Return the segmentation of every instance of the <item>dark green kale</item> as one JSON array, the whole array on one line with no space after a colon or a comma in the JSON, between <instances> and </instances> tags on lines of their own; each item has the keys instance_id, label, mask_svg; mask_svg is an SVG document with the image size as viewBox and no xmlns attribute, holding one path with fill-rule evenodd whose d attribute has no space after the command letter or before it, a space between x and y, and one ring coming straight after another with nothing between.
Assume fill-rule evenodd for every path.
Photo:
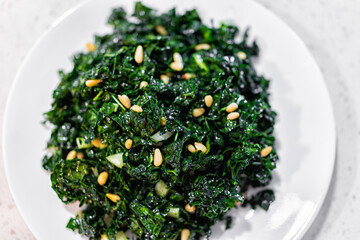
<instances>
[{"instance_id":1,"label":"dark green kale","mask_svg":"<svg viewBox=\"0 0 360 240\"><path fill-rule=\"evenodd\" d=\"M140 239L180 239L181 234L186 235L186 229L190 230L190 238L195 240L211 234L210 228L217 220L226 218L228 228L232 220L224 215L236 205L243 204L259 205L267 211L275 195L269 190L262 191L248 200L244 200L249 187L265 186L269 183L278 158L273 146L274 140L273 132L276 115L268 103L268 91L269 81L256 73L252 63L260 52L256 42L249 43L247 29L238 41L239 29L235 26L222 24L218 27L204 25L195 9L180 15L174 9L159 15L156 11L137 2L133 16L136 20L130 22L123 8L114 9L108 21L114 28L113 33L96 37L94 46L88 44L89 52L76 54L73 59L73 70L67 74L60 70L61 82L53 94L54 101L51 110L46 113L46 121L54 126L47 146L51 153L43 158L43 167L51 173L52 187L64 203L79 201L81 205L86 204L86 208L68 223L67 227L93 239L126 239L124 232L130 230Z\"/></svg>"}]
</instances>

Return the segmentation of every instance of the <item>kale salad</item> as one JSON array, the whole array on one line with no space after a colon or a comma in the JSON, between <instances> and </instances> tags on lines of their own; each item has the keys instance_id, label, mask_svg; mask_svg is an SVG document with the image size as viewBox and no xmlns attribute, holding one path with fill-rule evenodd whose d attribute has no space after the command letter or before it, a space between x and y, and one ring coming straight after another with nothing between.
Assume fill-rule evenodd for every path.
<instances>
[{"instance_id":1,"label":"kale salad","mask_svg":"<svg viewBox=\"0 0 360 240\"><path fill-rule=\"evenodd\" d=\"M64 204L78 201L83 208L78 214L69 220L67 227L90 239L116 240L133 239L196 239L211 238L211 226L218 221L224 221L227 228L231 227L231 218L225 215L230 209L241 206L260 207L266 210L275 198L272 190L264 188L271 180L271 172L275 168L278 157L273 147L275 139L273 133L276 115L269 103L268 80L256 72L252 62L259 56L259 48L255 41L250 41L247 30L240 32L236 26L223 23L217 27L205 25L195 9L179 15L174 8L162 15L138 2L131 17L121 8L114 9L107 22L114 27L111 34L96 36L94 42L86 44L87 51L73 56L73 69L69 72L59 71L61 81L53 93L52 109L45 114L45 122L51 124L52 131L48 146L49 153L43 159L43 168L50 172L52 187ZM249 189L257 193L251 196L246 195Z\"/></svg>"}]
</instances>

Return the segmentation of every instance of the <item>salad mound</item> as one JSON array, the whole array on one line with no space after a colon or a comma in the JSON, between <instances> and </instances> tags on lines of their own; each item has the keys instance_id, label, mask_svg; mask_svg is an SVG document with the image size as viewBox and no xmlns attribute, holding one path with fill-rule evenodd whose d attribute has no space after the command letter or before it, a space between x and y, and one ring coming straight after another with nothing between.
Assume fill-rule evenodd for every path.
<instances>
[{"instance_id":1,"label":"salad mound","mask_svg":"<svg viewBox=\"0 0 360 240\"><path fill-rule=\"evenodd\" d=\"M273 145L275 140L273 133L276 114L270 107L268 99L269 80L257 74L252 62L259 54L257 43L249 41L246 29L239 38L239 30L236 26L225 24L216 27L203 24L196 10L191 10L179 15L174 8L166 13L160 14L138 2L130 19L122 8L114 9L108 21L113 27L113 33L102 36L95 36L95 41L86 45L88 51L74 55L72 72L59 71L61 82L54 91L52 108L46 115L46 122L51 123L53 127L48 146L50 153L43 158L43 167L51 173L52 187L64 203L79 202L84 209L68 222L67 227L91 239L127 239L125 232L130 232L138 239L197 239L210 236L212 225L219 220L225 220L228 228L232 220L224 215L232 208L249 205L267 210L274 197L272 190L262 188L269 183L278 158ZM246 197L248 188L259 188L255 195Z\"/></svg>"}]
</instances>

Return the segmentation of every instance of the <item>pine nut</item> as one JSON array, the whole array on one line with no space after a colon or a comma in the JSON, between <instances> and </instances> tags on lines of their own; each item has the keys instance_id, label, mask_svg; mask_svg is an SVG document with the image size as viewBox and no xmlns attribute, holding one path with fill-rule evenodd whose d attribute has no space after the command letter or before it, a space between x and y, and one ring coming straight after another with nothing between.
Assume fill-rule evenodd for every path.
<instances>
[{"instance_id":1,"label":"pine nut","mask_svg":"<svg viewBox=\"0 0 360 240\"><path fill-rule=\"evenodd\" d=\"M141 112L143 112L143 110L140 106L136 105L133 105L131 108L132 111L140 113Z\"/></svg>"},{"instance_id":2,"label":"pine nut","mask_svg":"<svg viewBox=\"0 0 360 240\"><path fill-rule=\"evenodd\" d=\"M240 59L245 60L247 57L246 53L242 52L244 51L239 51L237 54L237 55Z\"/></svg>"},{"instance_id":3,"label":"pine nut","mask_svg":"<svg viewBox=\"0 0 360 240\"><path fill-rule=\"evenodd\" d=\"M196 151L195 147L191 144L188 144L187 146L187 150L192 153L195 153Z\"/></svg>"},{"instance_id":4,"label":"pine nut","mask_svg":"<svg viewBox=\"0 0 360 240\"><path fill-rule=\"evenodd\" d=\"M163 158L161 152L159 148L156 148L154 154L154 165L158 167L161 166L162 162L163 162Z\"/></svg>"},{"instance_id":5,"label":"pine nut","mask_svg":"<svg viewBox=\"0 0 360 240\"><path fill-rule=\"evenodd\" d=\"M158 24L155 28L155 29L160 35L165 36L168 34L166 30L163 26L159 25Z\"/></svg>"},{"instance_id":6,"label":"pine nut","mask_svg":"<svg viewBox=\"0 0 360 240\"><path fill-rule=\"evenodd\" d=\"M262 157L266 157L267 156L271 153L272 149L272 147L270 146L263 148L260 153Z\"/></svg>"},{"instance_id":7,"label":"pine nut","mask_svg":"<svg viewBox=\"0 0 360 240\"><path fill-rule=\"evenodd\" d=\"M203 115L205 113L205 109L203 108L197 108L193 109L193 114L192 112L193 117L199 117Z\"/></svg>"},{"instance_id":8,"label":"pine nut","mask_svg":"<svg viewBox=\"0 0 360 240\"><path fill-rule=\"evenodd\" d=\"M229 120L234 120L238 118L239 118L239 113L237 112L232 112L228 114L227 117Z\"/></svg>"},{"instance_id":9,"label":"pine nut","mask_svg":"<svg viewBox=\"0 0 360 240\"><path fill-rule=\"evenodd\" d=\"M100 79L89 79L91 80L87 80L85 83L86 86L89 87L94 87L98 85L98 84L102 82L102 80Z\"/></svg>"},{"instance_id":10,"label":"pine nut","mask_svg":"<svg viewBox=\"0 0 360 240\"><path fill-rule=\"evenodd\" d=\"M169 78L170 80L169 76L162 74L164 75L160 75L160 80L164 82L164 84L168 84L169 82Z\"/></svg>"},{"instance_id":11,"label":"pine nut","mask_svg":"<svg viewBox=\"0 0 360 240\"><path fill-rule=\"evenodd\" d=\"M229 113L234 111L238 109L238 105L236 103L233 103L229 104L226 108L226 112L230 112Z\"/></svg>"},{"instance_id":12,"label":"pine nut","mask_svg":"<svg viewBox=\"0 0 360 240\"><path fill-rule=\"evenodd\" d=\"M118 98L121 103L125 108L129 109L131 106L131 102L128 96L126 95L120 95L122 96L118 96Z\"/></svg>"},{"instance_id":13,"label":"pine nut","mask_svg":"<svg viewBox=\"0 0 360 240\"><path fill-rule=\"evenodd\" d=\"M234 206L238 207L238 206L242 205L242 203L238 201L235 201Z\"/></svg>"},{"instance_id":14,"label":"pine nut","mask_svg":"<svg viewBox=\"0 0 360 240\"><path fill-rule=\"evenodd\" d=\"M84 159L85 156L84 153L80 152L78 152L76 156L77 159Z\"/></svg>"},{"instance_id":15,"label":"pine nut","mask_svg":"<svg viewBox=\"0 0 360 240\"><path fill-rule=\"evenodd\" d=\"M70 160L75 159L77 154L75 150L71 150L67 155L66 160Z\"/></svg>"},{"instance_id":16,"label":"pine nut","mask_svg":"<svg viewBox=\"0 0 360 240\"><path fill-rule=\"evenodd\" d=\"M102 234L101 236L101 240L109 240L108 236L106 234Z\"/></svg>"},{"instance_id":17,"label":"pine nut","mask_svg":"<svg viewBox=\"0 0 360 240\"><path fill-rule=\"evenodd\" d=\"M183 230L182 228L181 235L181 240L188 240L190 235L190 230L185 228Z\"/></svg>"},{"instance_id":18,"label":"pine nut","mask_svg":"<svg viewBox=\"0 0 360 240\"><path fill-rule=\"evenodd\" d=\"M199 44L195 46L195 50L197 51L202 50L209 50L210 49L210 45L206 43L201 43L203 44Z\"/></svg>"},{"instance_id":19,"label":"pine nut","mask_svg":"<svg viewBox=\"0 0 360 240\"><path fill-rule=\"evenodd\" d=\"M121 198L119 198L121 197L115 194L110 193L106 193L106 197L110 199L111 201L117 203L115 202L120 201Z\"/></svg>"},{"instance_id":20,"label":"pine nut","mask_svg":"<svg viewBox=\"0 0 360 240\"><path fill-rule=\"evenodd\" d=\"M97 182L98 180L98 184L102 186L103 185L107 182L108 176L109 175L108 172L104 171L105 172L101 172L98 177Z\"/></svg>"},{"instance_id":21,"label":"pine nut","mask_svg":"<svg viewBox=\"0 0 360 240\"><path fill-rule=\"evenodd\" d=\"M189 202L187 205L186 203L185 210L190 213L194 213L196 209L195 206L190 206Z\"/></svg>"},{"instance_id":22,"label":"pine nut","mask_svg":"<svg viewBox=\"0 0 360 240\"><path fill-rule=\"evenodd\" d=\"M140 84L139 88L142 89L143 87L147 87L148 86L148 82L144 81L143 80Z\"/></svg>"},{"instance_id":23,"label":"pine nut","mask_svg":"<svg viewBox=\"0 0 360 240\"><path fill-rule=\"evenodd\" d=\"M125 142L125 147L126 149L130 149L132 147L133 141L132 139L127 139Z\"/></svg>"},{"instance_id":24,"label":"pine nut","mask_svg":"<svg viewBox=\"0 0 360 240\"><path fill-rule=\"evenodd\" d=\"M162 126L166 126L166 122L167 122L165 117L162 117L160 121L160 125Z\"/></svg>"},{"instance_id":25,"label":"pine nut","mask_svg":"<svg viewBox=\"0 0 360 240\"><path fill-rule=\"evenodd\" d=\"M195 142L194 144L197 151L199 151L199 150L203 152L205 154L207 150L206 146L199 142Z\"/></svg>"},{"instance_id":26,"label":"pine nut","mask_svg":"<svg viewBox=\"0 0 360 240\"><path fill-rule=\"evenodd\" d=\"M93 52L96 48L96 46L92 43L88 43L90 42L86 43L86 48L87 48L89 52Z\"/></svg>"},{"instance_id":27,"label":"pine nut","mask_svg":"<svg viewBox=\"0 0 360 240\"><path fill-rule=\"evenodd\" d=\"M190 73L186 73L182 75L182 79L183 77L186 81L187 80L191 78L194 78L195 76L195 75Z\"/></svg>"},{"instance_id":28,"label":"pine nut","mask_svg":"<svg viewBox=\"0 0 360 240\"><path fill-rule=\"evenodd\" d=\"M183 62L182 55L181 57L180 53L176 52L173 54L173 61L175 62L182 63Z\"/></svg>"},{"instance_id":29,"label":"pine nut","mask_svg":"<svg viewBox=\"0 0 360 240\"><path fill-rule=\"evenodd\" d=\"M95 139L91 141L91 144L97 148L101 148L100 147L102 143L103 142L99 139Z\"/></svg>"},{"instance_id":30,"label":"pine nut","mask_svg":"<svg viewBox=\"0 0 360 240\"><path fill-rule=\"evenodd\" d=\"M175 71L182 71L183 69L183 63L181 62L173 62L171 63L170 64L170 68L174 70Z\"/></svg>"},{"instance_id":31,"label":"pine nut","mask_svg":"<svg viewBox=\"0 0 360 240\"><path fill-rule=\"evenodd\" d=\"M204 102L205 100L205 104L207 107L211 107L213 103L213 97L211 95L207 95L206 97L205 95Z\"/></svg>"},{"instance_id":32,"label":"pine nut","mask_svg":"<svg viewBox=\"0 0 360 240\"><path fill-rule=\"evenodd\" d=\"M141 64L143 61L143 49L142 45L138 45L136 49L134 57L136 62L139 64Z\"/></svg>"}]
</instances>

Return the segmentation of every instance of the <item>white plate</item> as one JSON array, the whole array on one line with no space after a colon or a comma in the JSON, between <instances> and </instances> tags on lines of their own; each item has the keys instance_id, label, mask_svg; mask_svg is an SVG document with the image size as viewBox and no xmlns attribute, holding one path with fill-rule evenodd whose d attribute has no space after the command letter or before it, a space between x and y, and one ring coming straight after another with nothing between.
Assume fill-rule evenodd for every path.
<instances>
[{"instance_id":1,"label":"white plate","mask_svg":"<svg viewBox=\"0 0 360 240\"><path fill-rule=\"evenodd\" d=\"M197 7L203 19L208 23L213 19L217 22L230 19L243 30L247 26L251 26L251 35L256 37L261 50L261 56L257 68L271 79L271 102L278 115L276 127L280 160L271 187L275 190L276 199L268 212L259 209L255 211L246 208L230 214L236 215L232 229L224 232L221 223L215 227L212 239L239 239L243 240L256 239L300 239L313 221L323 202L331 179L335 156L335 133L334 122L330 100L320 71L312 56L295 33L280 20L266 9L250 0L229 0L225 1L209 0L190 0L174 1L164 0L152 1L143 2L163 11L176 5L182 10ZM41 167L42 156L49 133L40 123L43 119L43 115L50 107L52 91L60 81L57 72L59 68L71 69L71 55L83 49L86 42L91 41L94 33L101 33L106 30L105 23L112 7L121 5L132 12L134 1L110 0L106 1L90 0L64 16L52 29L45 34L28 55L17 75L10 94L6 110L3 135L5 167L10 187L16 203L23 217L37 239L81 239L65 227L67 222L72 215L59 200L51 187L49 176Z\"/></svg>"}]
</instances>

